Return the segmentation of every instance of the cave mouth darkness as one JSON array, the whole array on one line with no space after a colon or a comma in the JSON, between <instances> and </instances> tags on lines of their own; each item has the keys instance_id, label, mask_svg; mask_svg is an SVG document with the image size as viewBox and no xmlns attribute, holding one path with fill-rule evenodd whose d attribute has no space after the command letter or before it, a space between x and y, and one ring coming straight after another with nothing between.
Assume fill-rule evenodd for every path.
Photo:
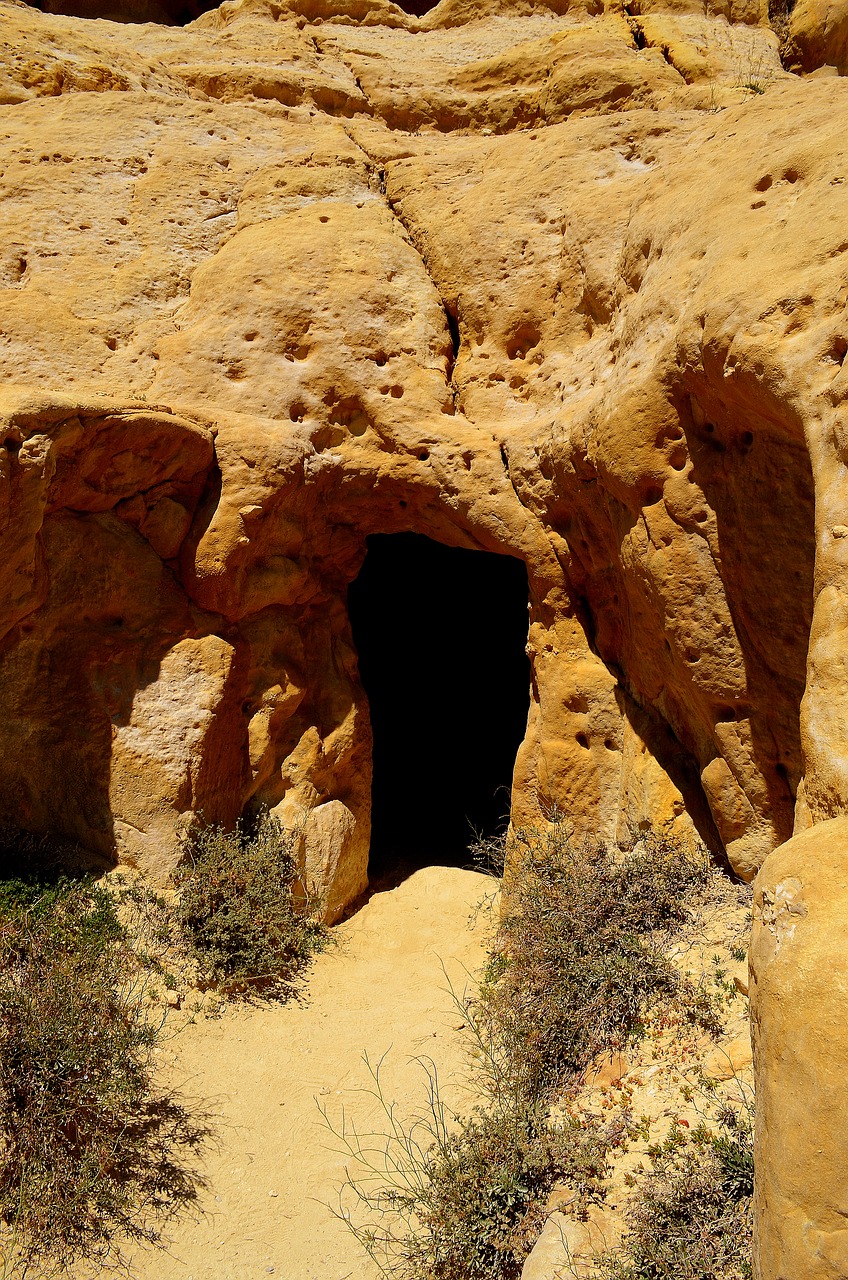
<instances>
[{"instance_id":1,"label":"cave mouth darkness","mask_svg":"<svg viewBox=\"0 0 848 1280\"><path fill-rule=\"evenodd\" d=\"M369 875L372 881L403 875L423 865L468 866L474 832L490 836L504 831L509 819L511 785L516 753L526 731L529 702L530 669L525 650L528 628L528 583L524 562L507 556L447 547L417 533L370 535L361 572L349 588L348 605L362 682L369 700L373 733L372 833Z\"/></svg>"},{"instance_id":2,"label":"cave mouth darkness","mask_svg":"<svg viewBox=\"0 0 848 1280\"><path fill-rule=\"evenodd\" d=\"M105 19L113 21L131 23L155 23L168 26L185 26L203 14L219 7L221 0L27 0L30 6L51 14L89 19ZM422 16L435 7L438 0L400 0L399 7L405 12L413 16Z\"/></svg>"}]
</instances>

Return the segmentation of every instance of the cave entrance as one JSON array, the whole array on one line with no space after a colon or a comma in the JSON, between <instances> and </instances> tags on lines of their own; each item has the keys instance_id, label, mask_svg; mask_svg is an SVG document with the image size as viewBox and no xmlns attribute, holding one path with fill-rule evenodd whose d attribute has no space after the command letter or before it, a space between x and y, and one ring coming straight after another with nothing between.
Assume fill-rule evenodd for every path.
<instances>
[{"instance_id":1,"label":"cave entrance","mask_svg":"<svg viewBox=\"0 0 848 1280\"><path fill-rule=\"evenodd\" d=\"M50 14L88 19L106 19L111 21L127 23L153 23L169 26L185 26L203 14L219 7L221 0L27 0L30 6ZM422 16L435 7L439 0L401 0L400 8L410 15Z\"/></svg>"},{"instance_id":2,"label":"cave entrance","mask_svg":"<svg viewBox=\"0 0 848 1280\"><path fill-rule=\"evenodd\" d=\"M402 876L423 865L468 865L475 831L490 836L505 830L509 817L511 781L517 749L525 733L529 704L530 667L526 654L528 585L525 564L512 557L446 547L422 535L408 533L369 536L363 569L348 590L349 612L363 684L370 703L373 738L372 834L369 876L373 880Z\"/></svg>"},{"instance_id":3,"label":"cave entrance","mask_svg":"<svg viewBox=\"0 0 848 1280\"><path fill-rule=\"evenodd\" d=\"M49 14L75 17L92 20L99 19L131 24L155 23L166 26L186 26L203 14L217 8L222 0L26 0L31 6Z\"/></svg>"},{"instance_id":4,"label":"cave entrance","mask_svg":"<svg viewBox=\"0 0 848 1280\"><path fill-rule=\"evenodd\" d=\"M400 8L407 13L413 16L423 16L438 5L439 0L396 0Z\"/></svg>"}]
</instances>

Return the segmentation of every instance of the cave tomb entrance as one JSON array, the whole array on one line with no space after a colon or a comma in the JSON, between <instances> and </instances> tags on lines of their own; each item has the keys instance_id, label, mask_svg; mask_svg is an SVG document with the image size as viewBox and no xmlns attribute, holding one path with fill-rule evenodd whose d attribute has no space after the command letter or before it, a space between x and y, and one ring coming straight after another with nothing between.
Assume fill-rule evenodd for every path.
<instances>
[{"instance_id":1,"label":"cave tomb entrance","mask_svg":"<svg viewBox=\"0 0 848 1280\"><path fill-rule=\"evenodd\" d=\"M400 878L425 865L469 866L469 847L476 833L490 837L505 831L509 819L511 786L516 753L526 731L531 670L525 650L528 627L528 585L525 564L509 556L445 546L417 533L371 535L361 572L349 588L348 607L363 685L369 700L373 737L372 829L369 876L372 882Z\"/></svg>"}]
</instances>

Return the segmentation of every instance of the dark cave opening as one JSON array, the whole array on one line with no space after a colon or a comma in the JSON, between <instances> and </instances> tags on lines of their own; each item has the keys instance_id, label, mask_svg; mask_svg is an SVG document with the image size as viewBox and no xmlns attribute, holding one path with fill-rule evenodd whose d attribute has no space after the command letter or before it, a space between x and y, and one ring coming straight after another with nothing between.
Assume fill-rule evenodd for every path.
<instances>
[{"instance_id":1,"label":"dark cave opening","mask_svg":"<svg viewBox=\"0 0 848 1280\"><path fill-rule=\"evenodd\" d=\"M439 0L395 0L399 7L405 12L413 16L422 16L431 11L439 2Z\"/></svg>"},{"instance_id":2,"label":"dark cave opening","mask_svg":"<svg viewBox=\"0 0 848 1280\"><path fill-rule=\"evenodd\" d=\"M135 24L153 23L166 26L186 26L204 13L218 8L221 0L26 0L31 6L49 14L88 19L105 19L110 21Z\"/></svg>"},{"instance_id":3,"label":"dark cave opening","mask_svg":"<svg viewBox=\"0 0 848 1280\"><path fill-rule=\"evenodd\" d=\"M526 654L528 585L525 564L512 557L447 547L419 534L371 535L361 572L348 591L349 612L363 684L369 700L373 733L372 839L369 874L372 881L405 873L423 865L468 865L475 832L491 836L505 830L509 816L511 781L517 749L525 733L529 704L530 667Z\"/></svg>"},{"instance_id":4,"label":"dark cave opening","mask_svg":"<svg viewBox=\"0 0 848 1280\"><path fill-rule=\"evenodd\" d=\"M130 23L153 23L169 26L185 26L203 14L219 7L221 0L26 0L31 6L45 12L58 15ZM435 7L439 0L399 0L399 7L405 12L413 16L422 16Z\"/></svg>"}]
</instances>

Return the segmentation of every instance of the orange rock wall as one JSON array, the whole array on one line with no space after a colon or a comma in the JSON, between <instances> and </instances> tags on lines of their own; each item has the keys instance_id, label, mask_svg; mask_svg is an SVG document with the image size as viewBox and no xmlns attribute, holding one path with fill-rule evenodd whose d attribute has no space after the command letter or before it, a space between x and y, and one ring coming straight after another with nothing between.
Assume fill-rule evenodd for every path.
<instances>
[{"instance_id":1,"label":"orange rock wall","mask_svg":"<svg viewBox=\"0 0 848 1280\"><path fill-rule=\"evenodd\" d=\"M784 71L764 4L652 0L628 5L446 0L420 20L382 0L231 0L184 29L47 16L12 0L0 0L0 506L5 587L0 604L0 818L61 834L166 878L193 813L228 822L260 802L302 829L302 854L335 917L365 886L369 835L371 734L344 602L370 533L414 530L453 546L507 553L526 561L530 585L531 711L513 782L513 820L537 822L556 804L578 826L624 842L644 822L709 839L749 879L777 845L846 811L846 465L848 184L842 10L797 3L784 48L809 79ZM773 1244L770 1195L761 1193L762 1277L837 1275ZM758 1058L770 1088L783 1079L764 1040ZM777 995L763 994L759 1026L770 1025Z\"/></svg>"}]
</instances>

